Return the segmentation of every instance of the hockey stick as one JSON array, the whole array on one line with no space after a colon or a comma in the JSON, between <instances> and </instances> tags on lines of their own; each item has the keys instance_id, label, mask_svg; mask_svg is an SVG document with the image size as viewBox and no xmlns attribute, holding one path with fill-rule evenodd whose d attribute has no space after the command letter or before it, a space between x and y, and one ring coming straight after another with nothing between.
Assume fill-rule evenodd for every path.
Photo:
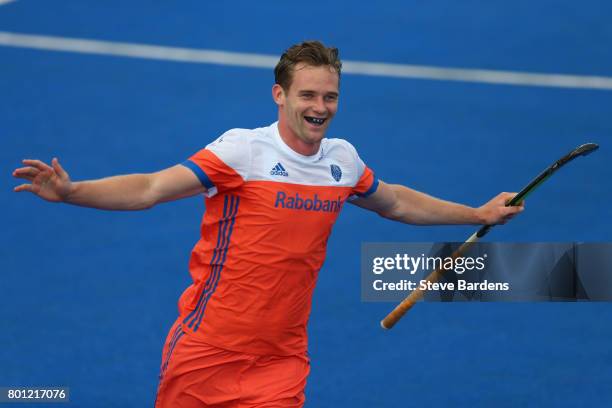
<instances>
[{"instance_id":1,"label":"hockey stick","mask_svg":"<svg viewBox=\"0 0 612 408\"><path fill-rule=\"evenodd\" d=\"M549 178L560 168L574 159L580 156L586 156L600 147L594 143L587 143L578 147L554 163L536 177L505 205L508 206L515 206L520 205L522 201L540 185ZM420 286L414 290L391 312L380 322L382 329L391 329L404 315L411 308L423 297L425 290L420 289ZM493 225L485 225L467 239L451 256L453 260L463 254L475 243L489 232ZM428 282L437 282L447 270L440 268L433 271L426 279Z\"/></svg>"}]
</instances>

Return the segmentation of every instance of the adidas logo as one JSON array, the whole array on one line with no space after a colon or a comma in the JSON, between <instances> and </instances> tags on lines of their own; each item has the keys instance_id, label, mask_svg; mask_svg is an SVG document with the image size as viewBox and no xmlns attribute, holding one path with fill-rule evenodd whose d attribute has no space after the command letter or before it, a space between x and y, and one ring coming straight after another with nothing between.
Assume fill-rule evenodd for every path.
<instances>
[{"instance_id":1,"label":"adidas logo","mask_svg":"<svg viewBox=\"0 0 612 408\"><path fill-rule=\"evenodd\" d=\"M274 166L270 172L271 175L276 176L281 176L288 177L288 173L285 169L280 162Z\"/></svg>"}]
</instances>

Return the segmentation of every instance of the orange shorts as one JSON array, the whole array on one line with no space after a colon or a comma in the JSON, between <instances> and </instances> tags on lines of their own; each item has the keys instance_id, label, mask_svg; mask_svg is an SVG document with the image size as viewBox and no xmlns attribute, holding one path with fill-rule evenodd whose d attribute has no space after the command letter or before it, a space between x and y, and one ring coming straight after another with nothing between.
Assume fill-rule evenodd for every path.
<instances>
[{"instance_id":1,"label":"orange shorts","mask_svg":"<svg viewBox=\"0 0 612 408\"><path fill-rule=\"evenodd\" d=\"M177 320L170 331L163 350L159 384L155 408L192 408L217 407L221 408L272 407L302 407L305 400L304 391L310 368L309 360L306 354L293 356L261 356L230 351L215 347L194 339L182 331L180 321Z\"/></svg>"}]
</instances>

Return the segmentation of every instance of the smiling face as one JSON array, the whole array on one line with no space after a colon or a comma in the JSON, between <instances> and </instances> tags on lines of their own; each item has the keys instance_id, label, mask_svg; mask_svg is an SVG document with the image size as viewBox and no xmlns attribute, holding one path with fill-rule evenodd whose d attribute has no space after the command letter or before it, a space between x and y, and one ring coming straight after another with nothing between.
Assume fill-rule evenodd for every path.
<instances>
[{"instance_id":1,"label":"smiling face","mask_svg":"<svg viewBox=\"0 0 612 408\"><path fill-rule=\"evenodd\" d=\"M279 109L279 130L281 137L286 144L295 151L304 155L311 155L316 154L327 129L337 110L339 91L339 76L333 67L327 65L315 66L300 63L295 66L292 75L292 79L288 89L284 89L281 85L275 84L272 89L273 98Z\"/></svg>"}]
</instances>

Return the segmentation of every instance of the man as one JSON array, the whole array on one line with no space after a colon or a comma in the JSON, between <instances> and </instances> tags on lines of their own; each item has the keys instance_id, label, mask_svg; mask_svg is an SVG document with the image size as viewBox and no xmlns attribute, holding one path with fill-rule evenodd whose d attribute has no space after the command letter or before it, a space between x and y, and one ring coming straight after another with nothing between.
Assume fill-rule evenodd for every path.
<instances>
[{"instance_id":1,"label":"man","mask_svg":"<svg viewBox=\"0 0 612 408\"><path fill-rule=\"evenodd\" d=\"M56 158L48 165L37 160L24 160L25 167L15 170L14 176L31 182L16 187L14 191L29 191L46 200L102 209L125 210L147 209L159 203L201 194L206 196L206 211L202 222L201 237L192 252L189 269L194 282L179 299L179 317L170 331L163 353L156 407L301 407L304 403L304 389L309 371L306 328L317 274L324 260L327 240L339 212L347 201L396 221L414 224L501 224L523 209L504 207L512 193L502 193L481 207L473 208L437 199L403 186L384 183L362 162L353 146L344 140L323 138L337 110L341 65L337 50L315 41L292 46L282 56L276 67L272 96L278 107L278 123L252 130L232 129L181 164L152 174L134 174L73 183Z\"/></svg>"}]
</instances>

